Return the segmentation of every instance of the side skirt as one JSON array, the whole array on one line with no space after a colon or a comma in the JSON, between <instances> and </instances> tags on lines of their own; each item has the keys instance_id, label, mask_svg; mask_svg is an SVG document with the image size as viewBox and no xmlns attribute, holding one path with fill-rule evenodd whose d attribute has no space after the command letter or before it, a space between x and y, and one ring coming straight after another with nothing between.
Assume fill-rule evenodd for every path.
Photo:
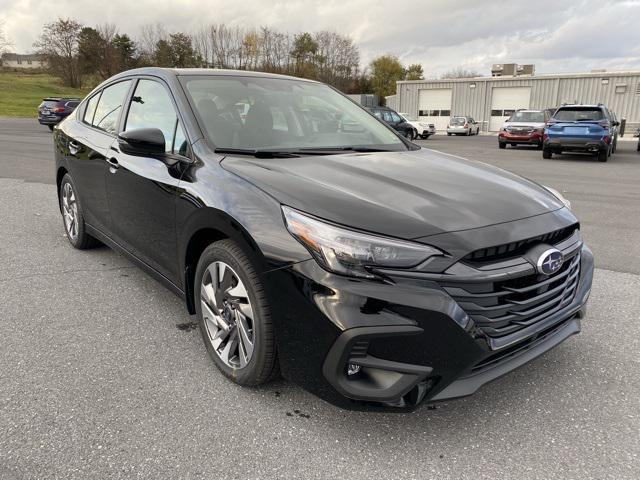
<instances>
[{"instance_id":1,"label":"side skirt","mask_svg":"<svg viewBox=\"0 0 640 480\"><path fill-rule=\"evenodd\" d=\"M90 225L85 223L85 226L88 234L96 238L108 246L115 251L121 254L134 263L139 268L162 284L184 301L186 302L185 292L173 282L130 252L116 242L101 231Z\"/></svg>"}]
</instances>

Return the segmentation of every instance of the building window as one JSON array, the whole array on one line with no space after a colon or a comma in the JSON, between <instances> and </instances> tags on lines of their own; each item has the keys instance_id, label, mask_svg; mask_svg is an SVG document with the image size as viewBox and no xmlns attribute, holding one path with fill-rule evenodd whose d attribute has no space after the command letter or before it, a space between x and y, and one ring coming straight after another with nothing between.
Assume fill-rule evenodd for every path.
<instances>
[{"instance_id":1,"label":"building window","mask_svg":"<svg viewBox=\"0 0 640 480\"><path fill-rule=\"evenodd\" d=\"M609 78L603 78L601 83L603 84L601 85L608 85L609 83Z\"/></svg>"},{"instance_id":2,"label":"building window","mask_svg":"<svg viewBox=\"0 0 640 480\"><path fill-rule=\"evenodd\" d=\"M615 93L618 94L622 94L626 93L627 89L627 85L625 84L620 84L615 86Z\"/></svg>"}]
</instances>

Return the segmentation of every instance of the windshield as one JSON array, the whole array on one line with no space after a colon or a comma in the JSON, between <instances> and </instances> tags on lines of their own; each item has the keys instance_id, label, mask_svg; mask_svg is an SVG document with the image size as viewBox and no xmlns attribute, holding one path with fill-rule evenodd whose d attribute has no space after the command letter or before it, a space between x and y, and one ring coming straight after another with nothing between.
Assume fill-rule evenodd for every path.
<instances>
[{"instance_id":1,"label":"windshield","mask_svg":"<svg viewBox=\"0 0 640 480\"><path fill-rule=\"evenodd\" d=\"M509 120L509 122L525 122L540 123L544 123L544 112L530 112L520 111L514 113Z\"/></svg>"},{"instance_id":2,"label":"windshield","mask_svg":"<svg viewBox=\"0 0 640 480\"><path fill-rule=\"evenodd\" d=\"M450 123L450 124L455 126L464 125L466 122L466 118L464 117L453 117Z\"/></svg>"},{"instance_id":3,"label":"windshield","mask_svg":"<svg viewBox=\"0 0 640 480\"><path fill-rule=\"evenodd\" d=\"M596 107L573 107L569 108L561 108L555 113L554 118L559 121L573 122L580 121L596 121L603 120L604 116L602 110Z\"/></svg>"},{"instance_id":4,"label":"windshield","mask_svg":"<svg viewBox=\"0 0 640 480\"><path fill-rule=\"evenodd\" d=\"M365 147L387 150L407 150L405 144L390 130L369 113L326 85L303 81L262 77L200 76L181 76L181 81L197 112L204 131L215 146L220 149L282 150Z\"/></svg>"},{"instance_id":5,"label":"windshield","mask_svg":"<svg viewBox=\"0 0 640 480\"><path fill-rule=\"evenodd\" d=\"M401 116L408 121L417 121L417 119L415 116L404 113L400 113Z\"/></svg>"}]
</instances>

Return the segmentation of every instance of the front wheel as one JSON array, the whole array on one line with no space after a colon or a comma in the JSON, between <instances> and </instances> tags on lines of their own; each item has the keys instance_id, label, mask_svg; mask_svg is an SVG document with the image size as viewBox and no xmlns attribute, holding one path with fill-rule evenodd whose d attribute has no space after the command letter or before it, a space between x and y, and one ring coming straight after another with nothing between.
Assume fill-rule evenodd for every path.
<instances>
[{"instance_id":1,"label":"front wheel","mask_svg":"<svg viewBox=\"0 0 640 480\"><path fill-rule=\"evenodd\" d=\"M543 148L543 150L542 155L544 159L551 159L552 157L552 151L549 149L547 149Z\"/></svg>"},{"instance_id":2,"label":"front wheel","mask_svg":"<svg viewBox=\"0 0 640 480\"><path fill-rule=\"evenodd\" d=\"M499 149L506 149L506 143L504 142L499 142Z\"/></svg>"},{"instance_id":3,"label":"front wheel","mask_svg":"<svg viewBox=\"0 0 640 480\"><path fill-rule=\"evenodd\" d=\"M245 386L256 386L272 379L279 373L273 327L268 300L261 281L250 260L236 243L230 240L223 240L214 243L205 249L201 256L196 270L194 294L199 326L207 351L220 371L235 383Z\"/></svg>"}]
</instances>

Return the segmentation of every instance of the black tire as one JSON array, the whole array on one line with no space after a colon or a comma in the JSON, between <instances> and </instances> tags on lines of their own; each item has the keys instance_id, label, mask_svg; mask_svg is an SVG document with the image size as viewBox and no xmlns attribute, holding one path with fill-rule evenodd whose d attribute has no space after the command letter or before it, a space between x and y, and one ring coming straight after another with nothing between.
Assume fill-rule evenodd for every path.
<instances>
[{"instance_id":1,"label":"black tire","mask_svg":"<svg viewBox=\"0 0 640 480\"><path fill-rule=\"evenodd\" d=\"M472 132L471 128L470 127L466 134L467 136L471 136Z\"/></svg>"},{"instance_id":2,"label":"black tire","mask_svg":"<svg viewBox=\"0 0 640 480\"><path fill-rule=\"evenodd\" d=\"M542 148L543 150L543 145L544 144L540 143L537 145L537 149L541 150Z\"/></svg>"},{"instance_id":3,"label":"black tire","mask_svg":"<svg viewBox=\"0 0 640 480\"><path fill-rule=\"evenodd\" d=\"M54 127L54 125L48 125L49 130L52 131L53 131Z\"/></svg>"},{"instance_id":4,"label":"black tire","mask_svg":"<svg viewBox=\"0 0 640 480\"><path fill-rule=\"evenodd\" d=\"M420 138L424 140L426 140L431 136L429 135L421 135Z\"/></svg>"},{"instance_id":5,"label":"black tire","mask_svg":"<svg viewBox=\"0 0 640 480\"><path fill-rule=\"evenodd\" d=\"M544 159L551 159L552 157L552 151L549 149L547 149L543 148L542 155Z\"/></svg>"},{"instance_id":6,"label":"black tire","mask_svg":"<svg viewBox=\"0 0 640 480\"><path fill-rule=\"evenodd\" d=\"M479 126L476 130L475 136L476 134L476 136L479 135Z\"/></svg>"},{"instance_id":7,"label":"black tire","mask_svg":"<svg viewBox=\"0 0 640 480\"><path fill-rule=\"evenodd\" d=\"M449 132L447 132L447 135L449 136L453 135Z\"/></svg>"},{"instance_id":8,"label":"black tire","mask_svg":"<svg viewBox=\"0 0 640 480\"><path fill-rule=\"evenodd\" d=\"M210 356L218 368L227 378L242 386L256 386L267 382L279 376L279 371L272 319L266 293L259 277L251 261L237 244L230 240L221 240L210 245L205 249L200 257L196 270L194 285L194 298L198 322L204 343ZM209 340L201 305L201 291L200 287L206 268L216 261L223 262L230 266L237 274L246 288L254 315L253 321L254 347L253 354L245 367L241 368L233 368L224 363L215 351Z\"/></svg>"},{"instance_id":9,"label":"black tire","mask_svg":"<svg viewBox=\"0 0 640 480\"><path fill-rule=\"evenodd\" d=\"M93 248L101 244L100 242L86 232L83 209L77 193L77 189L70 175L68 173L63 176L58 193L59 199L59 206L63 219L63 224L65 228L65 233L71 245L76 249L83 250ZM75 197L75 203L77 211L77 216L76 220L77 224L77 234L74 238L70 232L65 221L63 194L66 184L70 185Z\"/></svg>"},{"instance_id":10,"label":"black tire","mask_svg":"<svg viewBox=\"0 0 640 480\"><path fill-rule=\"evenodd\" d=\"M640 151L640 139L637 145L637 151Z\"/></svg>"},{"instance_id":11,"label":"black tire","mask_svg":"<svg viewBox=\"0 0 640 480\"><path fill-rule=\"evenodd\" d=\"M601 162L607 162L609 155L609 149L605 150L602 150L598 152L597 157L598 161Z\"/></svg>"},{"instance_id":12,"label":"black tire","mask_svg":"<svg viewBox=\"0 0 640 480\"><path fill-rule=\"evenodd\" d=\"M611 152L612 154L616 152L617 148L617 138L613 143Z\"/></svg>"},{"instance_id":13,"label":"black tire","mask_svg":"<svg viewBox=\"0 0 640 480\"><path fill-rule=\"evenodd\" d=\"M506 143L504 142L499 142L499 149L506 149Z\"/></svg>"},{"instance_id":14,"label":"black tire","mask_svg":"<svg viewBox=\"0 0 640 480\"><path fill-rule=\"evenodd\" d=\"M516 147L518 145L514 143L509 144L513 147Z\"/></svg>"}]
</instances>

